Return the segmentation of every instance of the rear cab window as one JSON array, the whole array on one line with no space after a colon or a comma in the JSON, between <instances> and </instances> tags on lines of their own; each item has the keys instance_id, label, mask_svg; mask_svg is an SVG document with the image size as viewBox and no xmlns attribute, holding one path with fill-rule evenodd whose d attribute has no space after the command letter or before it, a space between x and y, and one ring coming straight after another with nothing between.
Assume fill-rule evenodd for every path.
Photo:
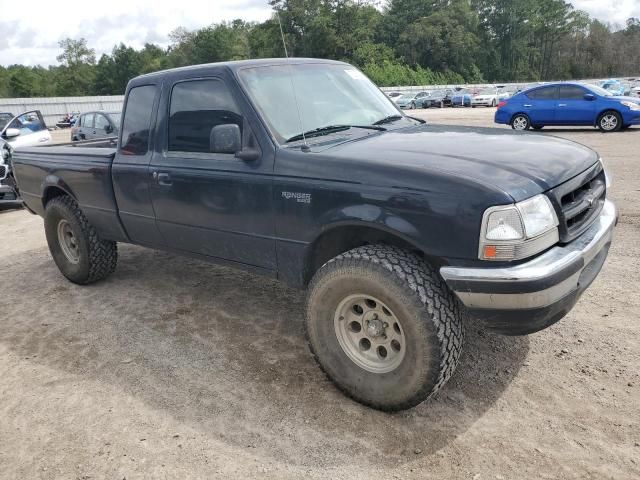
<instances>
[{"instance_id":1,"label":"rear cab window","mask_svg":"<svg viewBox=\"0 0 640 480\"><path fill-rule=\"evenodd\" d=\"M120 153L124 155L144 155L148 152L149 148L151 121L157 88L155 85L146 85L130 88L124 113L120 146Z\"/></svg>"}]
</instances>

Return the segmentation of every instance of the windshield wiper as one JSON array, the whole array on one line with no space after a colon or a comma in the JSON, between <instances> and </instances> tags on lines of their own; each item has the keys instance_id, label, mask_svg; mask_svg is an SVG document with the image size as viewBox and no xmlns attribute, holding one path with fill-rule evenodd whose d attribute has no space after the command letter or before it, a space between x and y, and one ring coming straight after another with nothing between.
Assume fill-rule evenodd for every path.
<instances>
[{"instance_id":1,"label":"windshield wiper","mask_svg":"<svg viewBox=\"0 0 640 480\"><path fill-rule=\"evenodd\" d=\"M322 127L307 131L303 133L294 136L286 140L286 143L302 140L307 137L313 137L346 130L353 128L357 128L381 131L385 131L387 129L381 126L371 125L331 125Z\"/></svg>"},{"instance_id":2,"label":"windshield wiper","mask_svg":"<svg viewBox=\"0 0 640 480\"><path fill-rule=\"evenodd\" d=\"M390 115L373 123L374 127L376 125L380 125L389 123L405 118L401 115Z\"/></svg>"}]
</instances>

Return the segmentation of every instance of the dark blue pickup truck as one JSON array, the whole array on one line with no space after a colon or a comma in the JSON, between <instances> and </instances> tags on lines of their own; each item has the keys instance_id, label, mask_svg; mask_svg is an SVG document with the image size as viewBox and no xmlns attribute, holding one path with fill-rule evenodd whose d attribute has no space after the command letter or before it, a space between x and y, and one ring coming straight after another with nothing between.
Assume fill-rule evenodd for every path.
<instances>
[{"instance_id":1,"label":"dark blue pickup truck","mask_svg":"<svg viewBox=\"0 0 640 480\"><path fill-rule=\"evenodd\" d=\"M118 242L142 245L247 269L308 289L306 332L311 351L327 375L348 396L373 407L390 411L412 407L436 392L452 376L462 350L464 323L482 321L499 333L524 334L543 329L566 315L601 269L608 252L618 214L607 197L607 176L597 152L558 138L501 130L429 125L405 115L357 69L345 63L310 59L272 59L193 66L133 78L127 88L122 127L115 149L108 142L32 148L16 152L12 160L18 187L28 209L44 218L46 237L55 263L70 281L84 285L104 278L116 269Z\"/></svg>"}]
</instances>

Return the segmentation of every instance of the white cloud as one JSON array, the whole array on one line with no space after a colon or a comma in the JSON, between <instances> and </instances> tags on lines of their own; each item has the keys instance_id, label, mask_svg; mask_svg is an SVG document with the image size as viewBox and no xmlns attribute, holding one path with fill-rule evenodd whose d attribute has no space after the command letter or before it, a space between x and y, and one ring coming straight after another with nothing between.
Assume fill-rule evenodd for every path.
<instances>
[{"instance_id":1,"label":"white cloud","mask_svg":"<svg viewBox=\"0 0 640 480\"><path fill-rule=\"evenodd\" d=\"M575 8L586 11L591 17L599 20L605 23L609 23L616 26L624 27L627 19L631 17L636 17L640 18L640 0L569 0Z\"/></svg>"},{"instance_id":2,"label":"white cloud","mask_svg":"<svg viewBox=\"0 0 640 480\"><path fill-rule=\"evenodd\" d=\"M161 2L157 0L109 0L105 2L59 2L36 0L29 2L14 2L10 0L0 0L0 65L17 63L31 65L44 65L57 64L56 57L60 52L58 41L68 37L75 38L85 37L90 47L95 49L98 57L103 53L110 53L114 45L121 42L139 49L146 42L168 45L168 34L181 25L189 29L200 28L220 21L241 18L247 21L262 21L270 17L271 9L266 0L185 0L177 2Z\"/></svg>"}]
</instances>

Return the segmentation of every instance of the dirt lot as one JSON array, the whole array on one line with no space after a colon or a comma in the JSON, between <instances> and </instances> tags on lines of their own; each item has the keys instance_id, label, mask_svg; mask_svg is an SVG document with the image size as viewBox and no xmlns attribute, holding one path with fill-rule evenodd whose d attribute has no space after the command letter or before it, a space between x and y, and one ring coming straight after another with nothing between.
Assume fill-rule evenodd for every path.
<instances>
[{"instance_id":1,"label":"dirt lot","mask_svg":"<svg viewBox=\"0 0 640 480\"><path fill-rule=\"evenodd\" d=\"M41 219L22 211L0 212L2 286L0 303L0 479L52 478L69 479L201 478L336 479L406 478L517 479L621 479L640 478L640 355L639 351L640 281L640 129L605 135L591 129L544 130L595 147L604 157L615 181L611 194L622 212L611 254L602 273L569 316L548 330L528 337L502 337L469 324L465 354L455 376L437 397L408 412L390 415L367 409L342 396L324 377L307 352L302 333L303 294L263 278L133 246L121 245L119 269L105 282L82 288L69 283L57 271L46 248ZM491 125L492 109L451 109L418 113L437 123Z\"/></svg>"}]
</instances>

